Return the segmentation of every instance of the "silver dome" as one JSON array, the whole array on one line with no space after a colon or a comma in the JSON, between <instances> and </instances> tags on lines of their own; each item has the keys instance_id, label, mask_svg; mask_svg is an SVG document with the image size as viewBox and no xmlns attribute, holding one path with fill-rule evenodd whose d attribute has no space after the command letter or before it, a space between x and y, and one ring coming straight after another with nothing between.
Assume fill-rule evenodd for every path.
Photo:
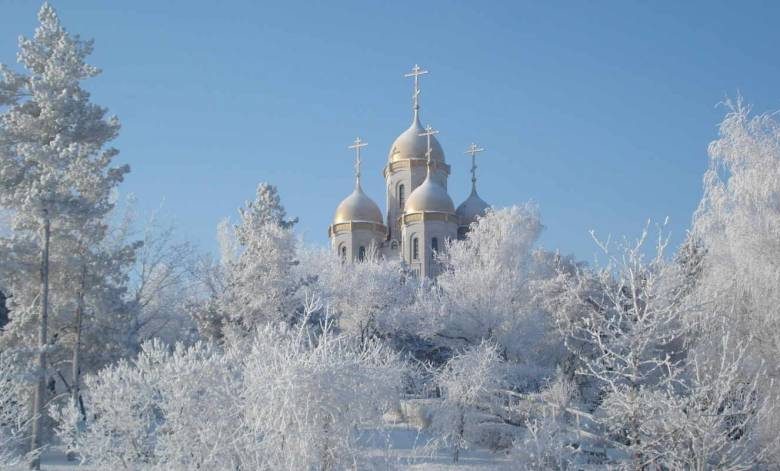
<instances>
[{"instance_id":1,"label":"silver dome","mask_svg":"<svg viewBox=\"0 0 780 471\"><path fill-rule=\"evenodd\" d=\"M454 214L454 206L452 200L445 189L439 184L434 181L428 176L423 183L414 190L409 196L405 204L404 210L406 213L413 212L442 212Z\"/></svg>"},{"instance_id":2,"label":"silver dome","mask_svg":"<svg viewBox=\"0 0 780 471\"><path fill-rule=\"evenodd\" d=\"M425 136L420 136L425 130L419 120L417 112L415 112L411 126L397 137L390 150L388 157L388 162L396 162L401 160L414 159L426 159L427 144L427 140ZM433 161L444 162L444 153L441 146L434 136L431 136L431 158Z\"/></svg>"},{"instance_id":3,"label":"silver dome","mask_svg":"<svg viewBox=\"0 0 780 471\"><path fill-rule=\"evenodd\" d=\"M475 189L473 187L469 196L464 202L460 204L456 210L456 214L460 220L462 225L467 225L475 221L479 217L484 216L490 205L480 198Z\"/></svg>"}]
</instances>

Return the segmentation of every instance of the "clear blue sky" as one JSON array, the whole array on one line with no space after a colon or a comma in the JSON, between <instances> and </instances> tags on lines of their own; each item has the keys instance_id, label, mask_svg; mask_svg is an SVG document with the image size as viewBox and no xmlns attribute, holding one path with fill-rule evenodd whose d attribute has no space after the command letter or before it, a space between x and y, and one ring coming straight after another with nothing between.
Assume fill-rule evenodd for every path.
<instances>
[{"instance_id":1,"label":"clear blue sky","mask_svg":"<svg viewBox=\"0 0 780 471\"><path fill-rule=\"evenodd\" d=\"M133 169L122 189L138 195L142 208L156 208L164 198L166 212L178 221L182 234L209 251L215 247L215 225L252 195L259 180L277 184L289 214L301 218L298 228L310 243L326 244L326 228L339 201L352 190L351 153L345 148L357 134L370 143L364 154L364 189L384 207L382 170L391 142L409 124L411 84L401 76L416 62L431 71L423 81L422 120L437 128L451 169L450 192L457 205L469 192L468 159L462 152L473 139L488 149L479 165L481 196L497 207L532 200L539 204L546 228L541 244L590 260L595 250L587 232L636 235L646 220L669 217L675 243L682 238L701 194L701 177L707 163L706 149L725 110L715 105L726 96L741 92L757 111L780 109L780 2L426 2L150 1L115 2L53 1L67 29L97 40L92 62L105 72L87 84L95 101L118 115L124 126L116 145ZM17 35L33 33L38 3L24 0L0 0L0 62L15 63Z\"/></svg>"}]
</instances>

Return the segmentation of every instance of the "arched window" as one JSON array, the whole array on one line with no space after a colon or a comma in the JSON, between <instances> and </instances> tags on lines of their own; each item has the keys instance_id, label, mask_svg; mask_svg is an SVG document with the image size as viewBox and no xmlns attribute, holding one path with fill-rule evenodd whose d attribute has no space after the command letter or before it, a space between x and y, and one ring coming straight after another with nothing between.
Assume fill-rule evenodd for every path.
<instances>
[{"instance_id":1,"label":"arched window","mask_svg":"<svg viewBox=\"0 0 780 471\"><path fill-rule=\"evenodd\" d=\"M398 194L399 208L403 210L404 209L405 201L405 186L404 184L400 184L398 188Z\"/></svg>"},{"instance_id":2,"label":"arched window","mask_svg":"<svg viewBox=\"0 0 780 471\"><path fill-rule=\"evenodd\" d=\"M412 259L414 260L418 260L419 258L419 241L417 237L414 237L412 241Z\"/></svg>"},{"instance_id":3,"label":"arched window","mask_svg":"<svg viewBox=\"0 0 780 471\"><path fill-rule=\"evenodd\" d=\"M438 251L439 247L438 243L438 239L435 237L434 236L431 240L431 247L433 252L434 252Z\"/></svg>"},{"instance_id":4,"label":"arched window","mask_svg":"<svg viewBox=\"0 0 780 471\"><path fill-rule=\"evenodd\" d=\"M340 256L342 260L342 261L346 261L347 255L347 250L346 246L342 245L340 248Z\"/></svg>"},{"instance_id":5,"label":"arched window","mask_svg":"<svg viewBox=\"0 0 780 471\"><path fill-rule=\"evenodd\" d=\"M362 262L365 258L365 255L366 251L364 246L360 246L359 248L358 255L358 260Z\"/></svg>"}]
</instances>

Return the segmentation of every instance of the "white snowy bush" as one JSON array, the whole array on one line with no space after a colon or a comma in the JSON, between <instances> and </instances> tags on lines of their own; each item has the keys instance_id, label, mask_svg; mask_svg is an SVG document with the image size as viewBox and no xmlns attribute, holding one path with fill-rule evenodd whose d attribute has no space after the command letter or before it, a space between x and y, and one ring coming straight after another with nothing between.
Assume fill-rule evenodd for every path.
<instances>
[{"instance_id":1,"label":"white snowy bush","mask_svg":"<svg viewBox=\"0 0 780 471\"><path fill-rule=\"evenodd\" d=\"M709 328L717 337L702 336L695 309L713 309L713 305L697 306L686 301L686 273L680 265L663 257L666 241L660 238L656 252L647 259L643 249L646 233L637 242L615 252L603 245L609 263L602 268L578 270L574 273L563 273L551 284L558 284L557 295L550 297L550 309L557 313L559 326L566 339L566 344L577 359L577 374L593 382L597 392L584 407L594 410L576 411L587 418L593 427L581 445L605 450L595 462L630 468L657 467L664 469L751 469L763 463L775 444L761 440L762 424L772 418L774 400L761 376L767 369L751 363L744 354L746 342L730 342L730 331L717 311L711 311L713 324ZM713 330L719 318L721 330Z\"/></svg>"},{"instance_id":2,"label":"white snowy bush","mask_svg":"<svg viewBox=\"0 0 780 471\"><path fill-rule=\"evenodd\" d=\"M472 442L480 439L474 435L480 434L480 429L485 418L496 414L496 410L499 406L499 392L505 385L505 367L502 363L496 345L484 342L453 357L439 370L434 373L433 382L440 391L442 399L439 408L434 413L432 427L435 437L431 445L438 447L448 447L452 449L453 461L458 462L461 450L469 448L468 435L472 435Z\"/></svg>"},{"instance_id":3,"label":"white snowy bush","mask_svg":"<svg viewBox=\"0 0 780 471\"><path fill-rule=\"evenodd\" d=\"M334 317L336 324L341 331L360 339L367 339L378 335L383 336L392 335L398 328L397 320L399 311L409 306L413 300L418 283L405 268L401 260L387 260L369 252L368 256L362 261L354 263L344 263L340 258L328 253L319 252L308 254L308 262L312 263L312 258L318 258L316 275L318 291Z\"/></svg>"},{"instance_id":4,"label":"white snowy bush","mask_svg":"<svg viewBox=\"0 0 780 471\"><path fill-rule=\"evenodd\" d=\"M21 374L17 356L6 352L0 352L0 467L9 467L19 464L26 454L25 447L29 438L29 403L26 399L25 390L29 388L29 383L25 382Z\"/></svg>"},{"instance_id":5,"label":"white snowy bush","mask_svg":"<svg viewBox=\"0 0 780 471\"><path fill-rule=\"evenodd\" d=\"M63 431L64 438L76 442L75 450L90 463L112 469L134 469L141 465L159 469L256 469L261 470L338 469L361 461L355 444L361 426L378 426L383 413L397 403L403 368L395 355L376 343L359 344L335 335L326 327L321 335L311 338L306 328L291 330L268 326L257 331L248 351L232 347L224 351L214 346L200 343L188 348L180 346L171 351L160 343L147 343L135 361L120 363L87 378L89 415L85 429L76 433Z\"/></svg>"},{"instance_id":6,"label":"white snowy bush","mask_svg":"<svg viewBox=\"0 0 780 471\"><path fill-rule=\"evenodd\" d=\"M529 204L491 211L472 225L466 239L450 242L440 256L443 271L431 287L419 291L414 313L418 324L407 322L416 333L455 351L479 344L484 340L495 343L515 370L514 375L517 382L531 388L539 387L545 377L552 375L565 350L552 318L545 310L539 308L535 298L535 285L538 281L554 274L554 257L547 257L545 252L532 249L543 229L537 207Z\"/></svg>"},{"instance_id":7,"label":"white snowy bush","mask_svg":"<svg viewBox=\"0 0 780 471\"><path fill-rule=\"evenodd\" d=\"M510 451L514 464L523 469L564 470L586 461L581 455L584 442L583 437L570 423L578 420L570 414L577 395L576 386L559 371L554 379L539 393L528 398L530 410L525 420L525 429Z\"/></svg>"}]
</instances>

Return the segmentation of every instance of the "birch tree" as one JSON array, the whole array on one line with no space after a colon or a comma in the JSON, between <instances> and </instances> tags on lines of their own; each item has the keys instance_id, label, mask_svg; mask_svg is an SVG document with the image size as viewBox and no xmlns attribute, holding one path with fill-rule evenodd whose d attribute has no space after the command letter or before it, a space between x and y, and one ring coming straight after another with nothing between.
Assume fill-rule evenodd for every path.
<instances>
[{"instance_id":1,"label":"birch tree","mask_svg":"<svg viewBox=\"0 0 780 471\"><path fill-rule=\"evenodd\" d=\"M761 437L767 424L771 422L775 397L771 392L771 382L765 381L766 367L750 361L745 354L749 341L730 341L734 332L727 327L726 316L709 305L694 305L688 298L687 267L663 257L668 240L660 236L655 250L648 256L643 248L647 239L647 231L636 241L614 251L606 244L600 244L608 261L603 267L581 269L573 273L563 273L549 283L556 287L546 292L550 311L555 313L567 347L577 359L576 368L581 390L596 392L584 395L584 410L572 410L577 416L586 417L591 430L579 429L580 444L595 455L600 453L599 463L634 469L751 469L765 462L776 442ZM710 324L706 330L690 320L702 318L697 310L707 310ZM707 330L715 335L702 335Z\"/></svg>"}]
</instances>

